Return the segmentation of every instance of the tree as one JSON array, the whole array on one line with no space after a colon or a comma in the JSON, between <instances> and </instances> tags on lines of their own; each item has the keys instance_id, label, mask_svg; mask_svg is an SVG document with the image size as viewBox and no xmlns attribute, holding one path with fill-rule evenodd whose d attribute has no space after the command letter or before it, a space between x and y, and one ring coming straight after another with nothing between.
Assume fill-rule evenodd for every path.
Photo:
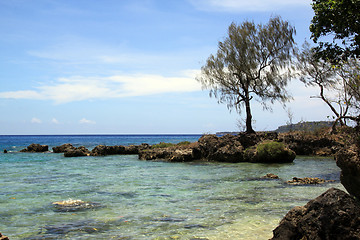
<instances>
[{"instance_id":1,"label":"tree","mask_svg":"<svg viewBox=\"0 0 360 240\"><path fill-rule=\"evenodd\" d=\"M300 80L305 83L306 86L318 86L320 90L319 96L314 96L323 100L331 110L335 116L335 121L333 126L333 130L338 122L342 125L346 125L346 119L350 119L355 120L357 117L350 115L360 109L359 102L358 88L359 84L359 63L354 59L349 59L348 61L336 66L331 63L330 60L326 61L316 57L316 50L310 47L309 43L305 42L302 52L297 55L298 62L297 63L297 67L300 72Z\"/></svg>"},{"instance_id":2,"label":"tree","mask_svg":"<svg viewBox=\"0 0 360 240\"><path fill-rule=\"evenodd\" d=\"M334 62L346 59L349 57L360 57L360 0L313 0L312 7L315 13L310 26L310 30L312 33L311 37L315 43L320 44L316 48L317 56L322 58L323 60L330 59ZM329 35L333 35L333 39L332 43L318 41L320 37L328 36Z\"/></svg>"},{"instance_id":3,"label":"tree","mask_svg":"<svg viewBox=\"0 0 360 240\"><path fill-rule=\"evenodd\" d=\"M228 29L228 35L224 40L218 43L218 50L216 55L210 55L205 64L201 69L201 75L196 79L202 84L203 88L210 90L210 97L216 97L219 103L226 103L230 110L234 108L240 114L242 109L245 105L246 117L246 133L253 133L250 101L254 98L262 103L265 109L271 109L266 101L273 103L277 100L284 104L290 97L286 91L285 87L290 79L291 74L289 67L295 46L293 36L296 30L287 21L283 21L280 17L272 17L266 25L259 24L257 25L253 22L245 21L239 26L232 22Z\"/></svg>"}]
</instances>

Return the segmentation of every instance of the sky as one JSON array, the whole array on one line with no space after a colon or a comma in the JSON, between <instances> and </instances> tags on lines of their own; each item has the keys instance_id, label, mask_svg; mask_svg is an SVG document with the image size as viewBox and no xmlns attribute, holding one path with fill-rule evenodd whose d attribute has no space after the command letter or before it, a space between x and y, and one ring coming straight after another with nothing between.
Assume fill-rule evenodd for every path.
<instances>
[{"instance_id":1,"label":"sky","mask_svg":"<svg viewBox=\"0 0 360 240\"><path fill-rule=\"evenodd\" d=\"M245 20L266 24L272 16L281 16L297 29L296 42L300 45L306 40L311 42L309 27L313 14L310 0L105 0L0 0L0 135L15 134L202 134L223 131L239 131L238 123L246 116L227 109L226 105L217 103L216 98L210 98L208 90L202 90L201 85L195 80L208 57L217 51L218 43L226 37L228 26L233 22L240 24ZM327 106L319 100L310 97L318 94L318 89L306 87L295 78L287 88L294 98L285 108L278 104L273 105L273 111L264 111L259 103L252 101L252 111L255 131L270 131L289 122L288 112L292 112L292 122L326 120L331 114Z\"/></svg>"}]
</instances>

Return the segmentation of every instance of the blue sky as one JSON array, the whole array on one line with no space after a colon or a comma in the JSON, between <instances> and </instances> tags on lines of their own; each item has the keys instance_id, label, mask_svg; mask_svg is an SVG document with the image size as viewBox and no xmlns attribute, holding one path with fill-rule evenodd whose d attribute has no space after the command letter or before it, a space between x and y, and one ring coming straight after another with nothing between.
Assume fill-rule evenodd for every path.
<instances>
[{"instance_id":1,"label":"blue sky","mask_svg":"<svg viewBox=\"0 0 360 240\"><path fill-rule=\"evenodd\" d=\"M214 133L218 131L238 131L237 120L245 116L227 110L226 105L217 104L216 99L209 98L208 91L203 91L195 78L208 56L217 52L217 43L224 38L231 22L240 23L245 20L253 20L257 23L266 23L271 16L280 15L297 29L296 41L300 45L310 36L309 25L313 15L311 1L305 0L213 0L62 0L0 0L0 113L0 134L103 134L200 133ZM324 120L331 113L320 100L308 98L317 93L316 89L306 88L295 79L289 87L294 99L287 107L293 112L295 122L302 120ZM279 105L274 105L273 112L264 111L259 103L253 102L254 129L259 131L275 129L289 120L286 111Z\"/></svg>"}]
</instances>

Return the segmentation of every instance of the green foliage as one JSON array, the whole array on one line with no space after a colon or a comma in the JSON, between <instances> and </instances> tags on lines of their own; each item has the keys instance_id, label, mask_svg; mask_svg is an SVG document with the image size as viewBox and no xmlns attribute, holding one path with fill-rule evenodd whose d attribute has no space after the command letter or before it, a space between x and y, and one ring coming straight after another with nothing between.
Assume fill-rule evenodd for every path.
<instances>
[{"instance_id":1,"label":"green foliage","mask_svg":"<svg viewBox=\"0 0 360 240\"><path fill-rule=\"evenodd\" d=\"M285 146L283 143L279 142L272 141L268 141L260 144L257 147L257 156L260 158L268 158L270 157L272 159L280 158L285 150Z\"/></svg>"},{"instance_id":2,"label":"green foliage","mask_svg":"<svg viewBox=\"0 0 360 240\"><path fill-rule=\"evenodd\" d=\"M228 36L218 44L219 48L216 55L210 55L206 63L201 69L201 76L197 78L204 88L210 90L210 97L216 97L219 103L226 103L229 110L234 109L240 113L245 106L246 114L246 132L255 132L252 128L252 119L250 102L254 97L262 103L265 108L269 108L265 101L272 103L277 100L284 103L290 98L285 89L285 88L291 76L289 67L294 49L295 43L293 37L295 34L295 29L287 21L283 21L280 17L274 17L269 20L268 24L264 25L246 21L239 25L232 23L229 27L228 32Z\"/></svg>"},{"instance_id":3,"label":"green foliage","mask_svg":"<svg viewBox=\"0 0 360 240\"><path fill-rule=\"evenodd\" d=\"M192 142L187 141L183 141L176 144L172 143L159 142L161 143L153 145L151 147L152 149L161 148L166 148L176 146L185 146L190 144Z\"/></svg>"},{"instance_id":4,"label":"green foliage","mask_svg":"<svg viewBox=\"0 0 360 240\"><path fill-rule=\"evenodd\" d=\"M319 43L317 50L318 56L324 59L330 59L335 62L352 56L359 57L360 55L360 28L359 24L360 20L360 0L314 0L312 5L315 15L312 20L312 24L310 26L310 30L312 33L311 37L315 43ZM333 35L333 42L318 42L319 38L328 35Z\"/></svg>"}]
</instances>

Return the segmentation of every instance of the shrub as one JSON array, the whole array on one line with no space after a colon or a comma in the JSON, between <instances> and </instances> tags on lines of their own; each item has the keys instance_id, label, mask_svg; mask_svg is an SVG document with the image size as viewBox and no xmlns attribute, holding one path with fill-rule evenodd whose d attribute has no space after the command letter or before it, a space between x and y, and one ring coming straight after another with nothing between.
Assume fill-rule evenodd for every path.
<instances>
[{"instance_id":1,"label":"shrub","mask_svg":"<svg viewBox=\"0 0 360 240\"><path fill-rule=\"evenodd\" d=\"M295 157L295 153L292 151L286 148L284 144L280 142L271 141L267 141L258 145L256 149L256 158L258 162L291 162L293 161Z\"/></svg>"}]
</instances>

